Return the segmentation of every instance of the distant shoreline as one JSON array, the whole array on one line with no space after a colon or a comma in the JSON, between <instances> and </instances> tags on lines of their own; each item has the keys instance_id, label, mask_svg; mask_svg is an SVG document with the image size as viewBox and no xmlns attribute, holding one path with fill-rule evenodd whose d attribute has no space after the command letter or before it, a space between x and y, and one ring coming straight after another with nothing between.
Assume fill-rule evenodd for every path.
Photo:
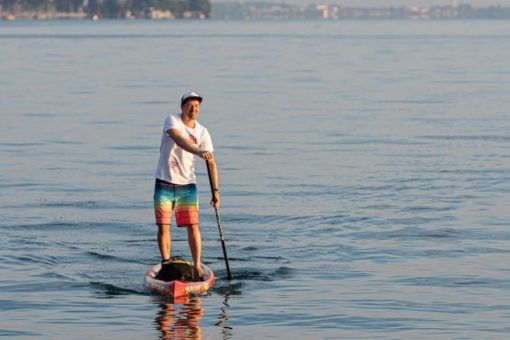
<instances>
[{"instance_id":1,"label":"distant shoreline","mask_svg":"<svg viewBox=\"0 0 510 340\"><path fill-rule=\"evenodd\" d=\"M326 5L320 4L311 4L303 9L295 5L289 5L284 3L258 2L245 3L233 2L217 2L212 5L211 13L206 15L200 11L185 11L177 15L168 10L161 10L153 8L145 12L136 14L128 10L114 17L104 15L100 12L94 13L88 13L83 11L73 12L44 11L36 10L0 10L0 18L7 21L22 20L93 20L108 19L131 20L139 19L148 20L204 19L227 20L296 20L305 19L328 20L361 20L372 19L395 20L478 20L482 19L505 20L510 19L510 7L495 6L481 7L474 7L469 4L425 7L411 6L389 7L345 7L333 4Z\"/></svg>"}]
</instances>

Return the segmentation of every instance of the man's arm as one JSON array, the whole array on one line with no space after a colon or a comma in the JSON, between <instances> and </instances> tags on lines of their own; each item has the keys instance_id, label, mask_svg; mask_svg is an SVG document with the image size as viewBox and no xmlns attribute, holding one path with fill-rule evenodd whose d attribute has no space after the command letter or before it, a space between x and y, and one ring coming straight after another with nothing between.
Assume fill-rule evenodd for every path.
<instances>
[{"instance_id":1,"label":"man's arm","mask_svg":"<svg viewBox=\"0 0 510 340\"><path fill-rule=\"evenodd\" d=\"M184 137L178 129L168 129L166 133L168 137L172 138L179 147L206 160L212 159L213 157L212 152L199 150L198 146L192 143Z\"/></svg>"},{"instance_id":2,"label":"man's arm","mask_svg":"<svg viewBox=\"0 0 510 340\"><path fill-rule=\"evenodd\" d=\"M210 203L216 209L218 209L220 205L221 200L220 196L219 181L218 172L215 160L214 158L210 158L209 160L206 160L209 166L212 185L212 195Z\"/></svg>"}]
</instances>

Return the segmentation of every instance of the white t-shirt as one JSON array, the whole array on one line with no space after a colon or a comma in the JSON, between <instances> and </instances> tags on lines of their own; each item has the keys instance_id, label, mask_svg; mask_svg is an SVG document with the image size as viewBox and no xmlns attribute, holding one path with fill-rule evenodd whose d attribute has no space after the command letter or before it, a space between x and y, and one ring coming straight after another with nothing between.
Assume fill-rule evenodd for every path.
<instances>
[{"instance_id":1,"label":"white t-shirt","mask_svg":"<svg viewBox=\"0 0 510 340\"><path fill-rule=\"evenodd\" d=\"M194 144L198 146L199 150L212 152L214 151L210 135L205 127L196 122L195 127L191 128L187 127L183 122L180 114L174 114L167 117L165 121L161 140L160 155L156 172L156 178L175 184L182 185L196 183L196 178L194 166L195 164L195 155L183 149L176 144L172 138L167 135L168 129L176 129L186 138Z\"/></svg>"}]
</instances>

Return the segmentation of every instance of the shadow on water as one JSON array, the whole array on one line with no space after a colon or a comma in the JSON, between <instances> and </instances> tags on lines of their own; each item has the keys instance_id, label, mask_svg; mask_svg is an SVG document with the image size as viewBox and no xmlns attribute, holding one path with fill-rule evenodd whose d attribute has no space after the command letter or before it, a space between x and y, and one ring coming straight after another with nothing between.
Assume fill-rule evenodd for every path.
<instances>
[{"instance_id":1,"label":"shadow on water","mask_svg":"<svg viewBox=\"0 0 510 340\"><path fill-rule=\"evenodd\" d=\"M288 278L293 275L293 269L288 267L282 266L282 267L267 269L237 269L235 273L234 280L245 281L253 280L256 281L275 281Z\"/></svg>"},{"instance_id":2,"label":"shadow on water","mask_svg":"<svg viewBox=\"0 0 510 340\"><path fill-rule=\"evenodd\" d=\"M273 281L277 281L281 279L286 279L292 277L294 270L288 267L277 267L279 268L263 269L252 269L238 268L234 270L232 274L233 278L231 281L227 280L227 274L225 270L216 272L218 280L212 290L215 293L222 295L226 295L233 296L242 294L242 289L250 285L250 281L262 281L266 282Z\"/></svg>"},{"instance_id":3,"label":"shadow on water","mask_svg":"<svg viewBox=\"0 0 510 340\"><path fill-rule=\"evenodd\" d=\"M118 296L127 295L149 295L148 291L142 290L138 290L121 287L116 285L102 282L91 282L90 285L92 288L96 290L96 294L101 298L113 298Z\"/></svg>"}]
</instances>

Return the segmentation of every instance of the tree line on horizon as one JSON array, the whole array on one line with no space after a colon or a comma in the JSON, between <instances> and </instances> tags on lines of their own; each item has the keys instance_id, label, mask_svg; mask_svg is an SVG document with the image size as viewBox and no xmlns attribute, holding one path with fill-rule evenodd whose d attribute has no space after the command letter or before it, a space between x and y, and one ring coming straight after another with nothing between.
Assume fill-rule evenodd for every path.
<instances>
[{"instance_id":1,"label":"tree line on horizon","mask_svg":"<svg viewBox=\"0 0 510 340\"><path fill-rule=\"evenodd\" d=\"M80 12L92 15L96 14L106 18L125 18L128 13L136 17L146 17L148 13L154 10L163 11L170 11L176 18L183 17L183 13L190 12L201 13L206 17L210 17L211 7L210 0L0 0L0 10L6 12L52 12L73 13Z\"/></svg>"}]
</instances>

